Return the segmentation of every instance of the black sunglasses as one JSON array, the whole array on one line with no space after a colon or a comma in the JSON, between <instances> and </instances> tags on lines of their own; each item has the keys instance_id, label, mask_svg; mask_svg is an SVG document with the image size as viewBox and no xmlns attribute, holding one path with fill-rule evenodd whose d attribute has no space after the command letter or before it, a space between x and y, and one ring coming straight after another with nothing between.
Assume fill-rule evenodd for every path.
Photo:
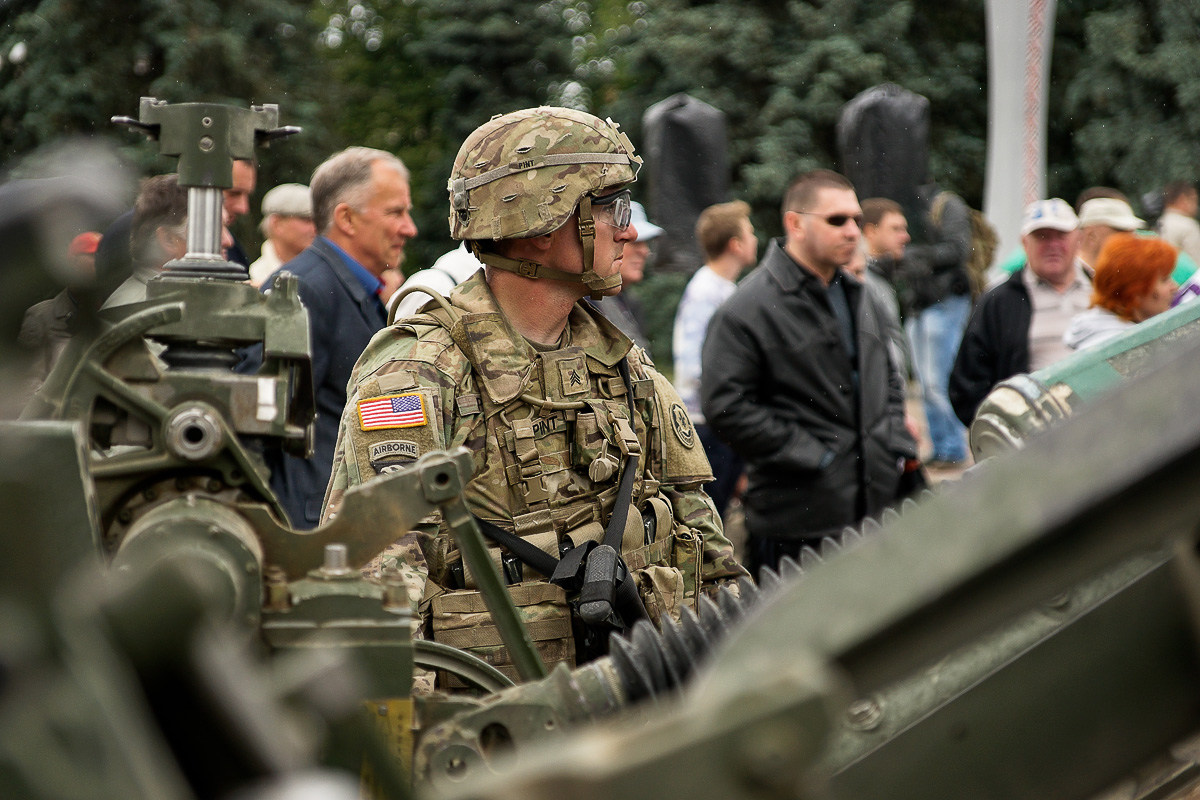
<instances>
[{"instance_id":1,"label":"black sunglasses","mask_svg":"<svg viewBox=\"0 0 1200 800\"><path fill-rule=\"evenodd\" d=\"M857 227L861 230L864 223L864 218L861 214L852 216L850 215L838 214L826 216L814 212L800 211L798 213L820 217L828 224L835 228L841 228L849 221L854 221Z\"/></svg>"}]
</instances>

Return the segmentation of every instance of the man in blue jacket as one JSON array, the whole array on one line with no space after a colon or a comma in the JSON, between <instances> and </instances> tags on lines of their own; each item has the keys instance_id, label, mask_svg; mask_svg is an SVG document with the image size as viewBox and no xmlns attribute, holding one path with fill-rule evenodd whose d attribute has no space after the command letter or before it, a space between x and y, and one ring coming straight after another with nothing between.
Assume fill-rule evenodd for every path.
<instances>
[{"instance_id":1,"label":"man in blue jacket","mask_svg":"<svg viewBox=\"0 0 1200 800\"><path fill-rule=\"evenodd\" d=\"M418 233L411 215L409 172L401 161L389 152L353 146L328 158L314 173L311 183L313 218L319 234L311 246L283 266L263 286L268 293L278 275L285 270L299 278L299 295L309 314L316 416L313 456L304 460L275 450L265 454L272 473L271 484L296 529L310 529L317 525L330 474L340 419L346 400L346 388L353 366L373 335L386 325L386 313L379 294L383 284L379 278L386 270L400 267L406 243Z\"/></svg>"}]
</instances>

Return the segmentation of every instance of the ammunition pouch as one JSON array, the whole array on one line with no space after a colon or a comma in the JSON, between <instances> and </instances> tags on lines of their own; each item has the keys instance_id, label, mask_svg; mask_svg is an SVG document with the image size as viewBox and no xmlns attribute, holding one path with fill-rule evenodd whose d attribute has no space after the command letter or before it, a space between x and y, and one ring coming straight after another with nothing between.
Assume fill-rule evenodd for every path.
<instances>
[{"instance_id":1,"label":"ammunition pouch","mask_svg":"<svg viewBox=\"0 0 1200 800\"><path fill-rule=\"evenodd\" d=\"M464 650L482 659L516 681L520 680L510 655L488 611L481 592L476 591L455 591L433 597L430 603L430 616L433 640ZM541 580L507 587L509 594L544 664L551 670L560 662L572 667L576 663L571 611L564 591L556 585ZM439 672L437 678L440 688L453 689L467 688L467 684L447 673Z\"/></svg>"}]
</instances>

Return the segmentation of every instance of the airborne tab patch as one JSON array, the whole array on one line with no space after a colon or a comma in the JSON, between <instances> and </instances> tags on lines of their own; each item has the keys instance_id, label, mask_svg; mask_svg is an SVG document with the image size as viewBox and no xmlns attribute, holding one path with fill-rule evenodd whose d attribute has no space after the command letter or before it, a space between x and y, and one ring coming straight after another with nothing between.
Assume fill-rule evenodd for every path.
<instances>
[{"instance_id":1,"label":"airborne tab patch","mask_svg":"<svg viewBox=\"0 0 1200 800\"><path fill-rule=\"evenodd\" d=\"M369 457L372 462L386 458L394 458L398 457L415 460L419 455L417 443L400 440L389 440L372 444L369 449Z\"/></svg>"},{"instance_id":2,"label":"airborne tab patch","mask_svg":"<svg viewBox=\"0 0 1200 800\"><path fill-rule=\"evenodd\" d=\"M365 431L423 426L428 422L423 397L417 393L385 396L358 401L357 407L361 430Z\"/></svg>"}]
</instances>

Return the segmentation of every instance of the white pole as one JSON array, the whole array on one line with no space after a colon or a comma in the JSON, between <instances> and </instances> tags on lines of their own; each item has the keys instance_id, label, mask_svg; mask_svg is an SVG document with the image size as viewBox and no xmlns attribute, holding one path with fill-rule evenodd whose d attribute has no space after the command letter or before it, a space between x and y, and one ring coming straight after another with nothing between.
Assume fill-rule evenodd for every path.
<instances>
[{"instance_id":1,"label":"white pole","mask_svg":"<svg viewBox=\"0 0 1200 800\"><path fill-rule=\"evenodd\" d=\"M1002 261L1020 246L1019 228L1023 208L1029 203L1046 196L1046 124L1050 67L1056 0L987 0L987 15L989 70L989 111L984 212L998 230L1000 241L997 257Z\"/></svg>"}]
</instances>

